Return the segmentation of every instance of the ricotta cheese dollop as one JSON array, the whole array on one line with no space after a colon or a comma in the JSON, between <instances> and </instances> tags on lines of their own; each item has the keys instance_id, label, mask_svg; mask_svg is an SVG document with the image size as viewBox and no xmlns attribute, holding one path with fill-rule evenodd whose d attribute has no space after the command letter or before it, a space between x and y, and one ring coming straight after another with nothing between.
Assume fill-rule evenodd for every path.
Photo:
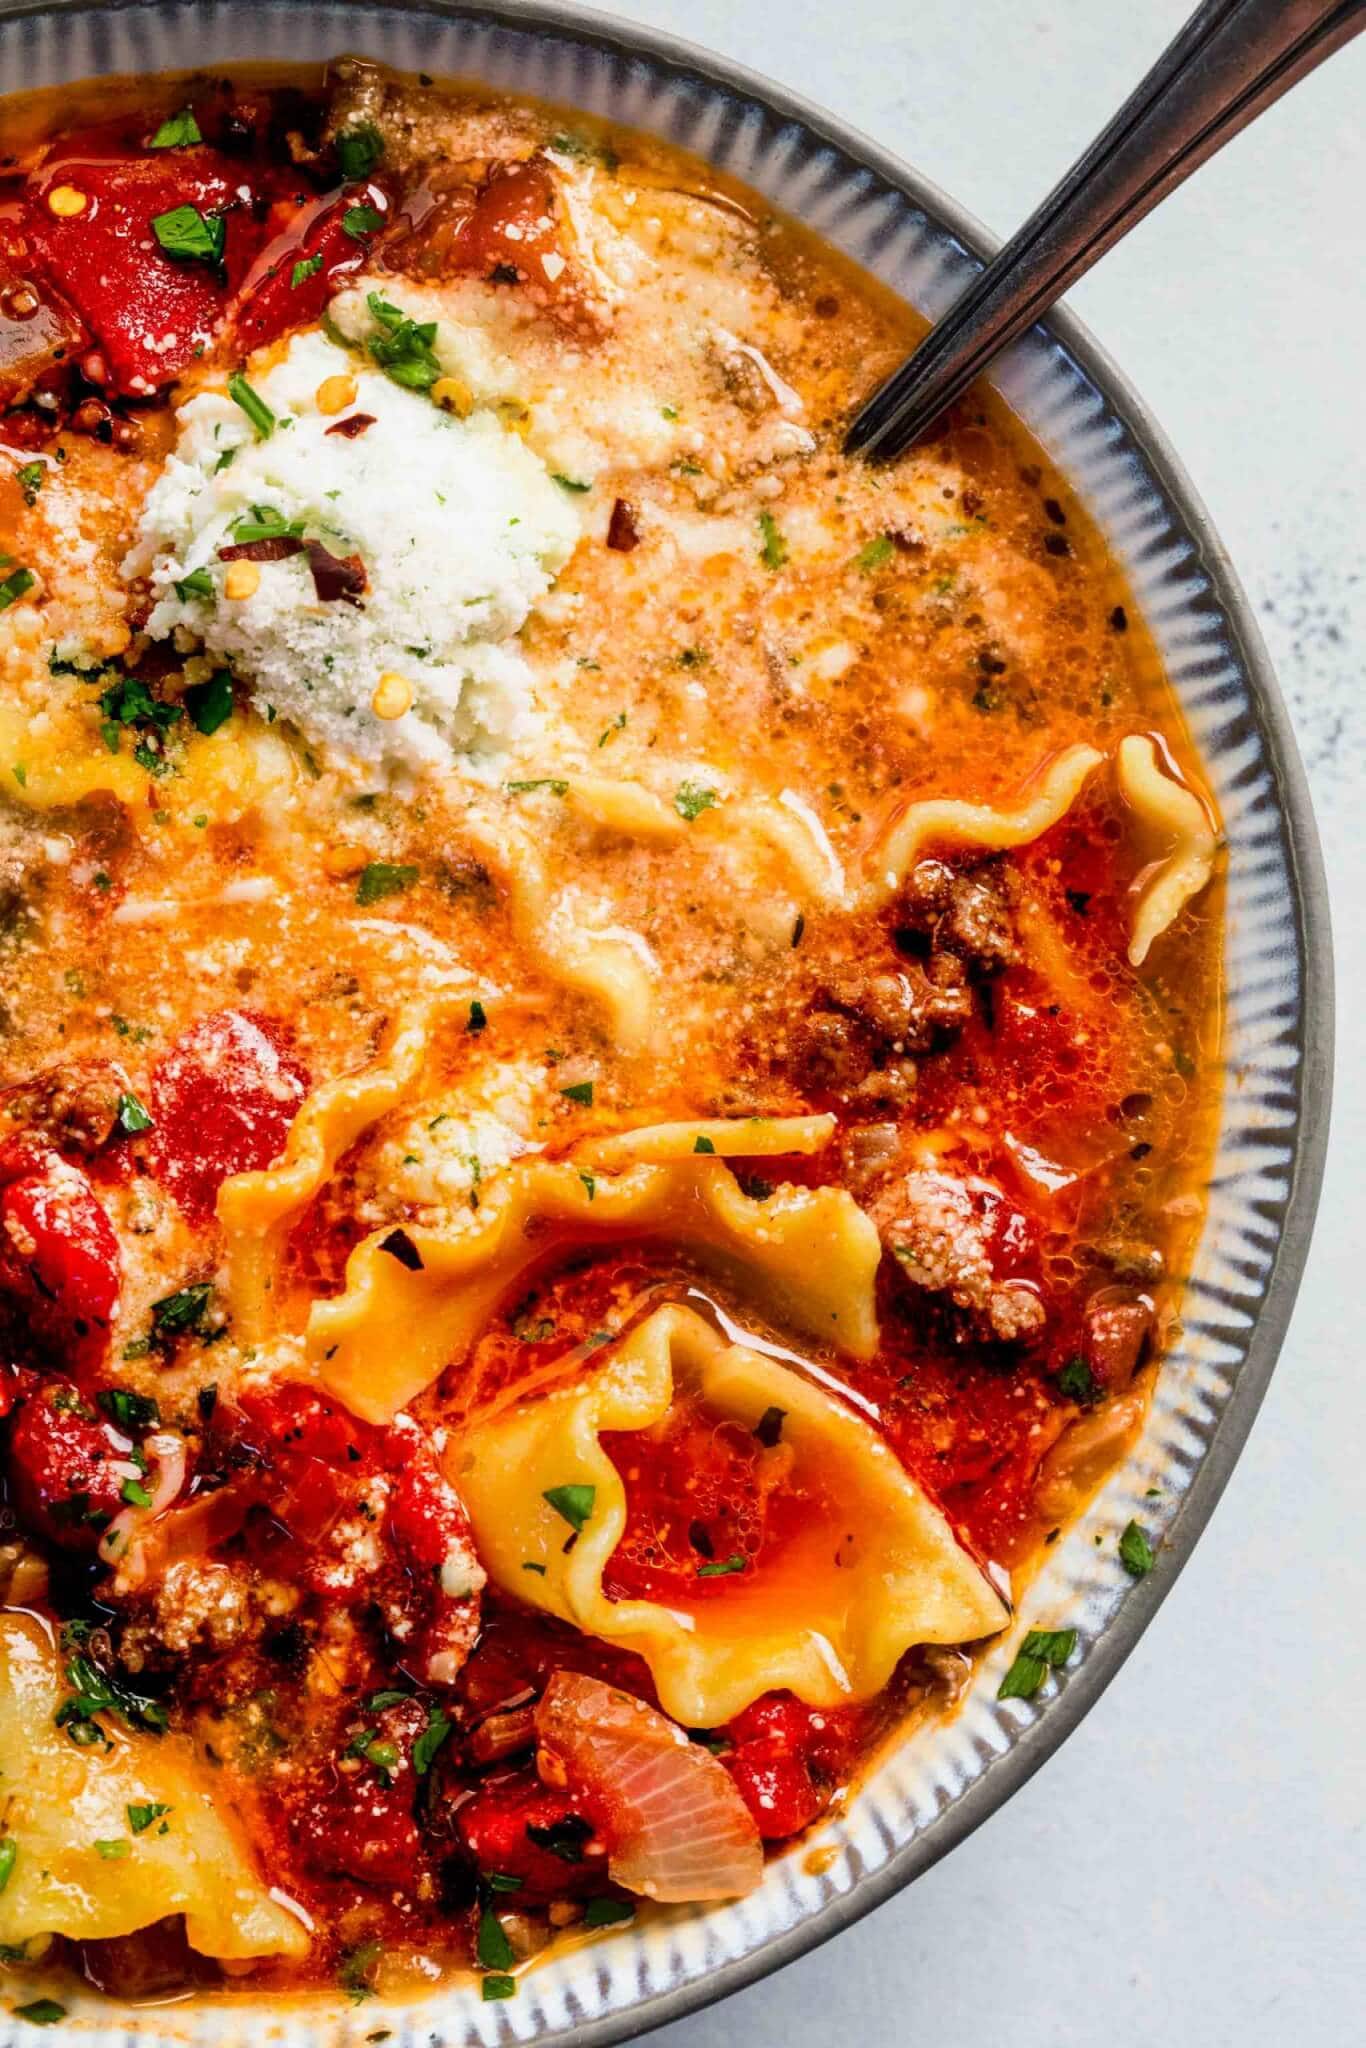
<instances>
[{"instance_id":1,"label":"ricotta cheese dollop","mask_svg":"<svg viewBox=\"0 0 1366 2048\"><path fill-rule=\"evenodd\" d=\"M281 360L249 380L270 421L265 434L225 392L201 392L178 409L178 443L147 496L124 573L148 578L153 602L146 630L230 666L261 709L294 722L318 747L377 766L493 770L502 751L535 725L531 672L515 637L577 544L579 524L571 499L534 453L489 410L458 419L313 332L295 337ZM322 595L314 570L318 545L334 558L359 557L366 583L353 598ZM306 549L250 563L223 561L221 552L275 535ZM337 392L355 395L333 411ZM360 432L345 425L368 416Z\"/></svg>"}]
</instances>

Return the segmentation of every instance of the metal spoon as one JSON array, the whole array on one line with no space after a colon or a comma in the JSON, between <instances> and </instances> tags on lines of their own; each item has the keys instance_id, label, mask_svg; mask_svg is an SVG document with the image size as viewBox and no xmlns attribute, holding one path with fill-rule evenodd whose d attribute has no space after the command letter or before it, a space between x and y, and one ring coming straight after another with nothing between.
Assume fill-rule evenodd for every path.
<instances>
[{"instance_id":1,"label":"metal spoon","mask_svg":"<svg viewBox=\"0 0 1366 2048\"><path fill-rule=\"evenodd\" d=\"M899 368L862 407L847 434L846 450L878 459L894 457L922 434L1008 343L1041 317L1075 280L1190 173L1317 65L1366 26L1366 0L1204 0L1125 104L1069 172Z\"/></svg>"}]
</instances>

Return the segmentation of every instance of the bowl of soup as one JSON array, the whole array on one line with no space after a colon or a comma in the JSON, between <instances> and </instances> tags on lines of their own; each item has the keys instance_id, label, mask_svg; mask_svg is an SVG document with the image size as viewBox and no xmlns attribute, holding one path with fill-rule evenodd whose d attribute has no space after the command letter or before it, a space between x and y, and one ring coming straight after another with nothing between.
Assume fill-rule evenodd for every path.
<instances>
[{"instance_id":1,"label":"bowl of soup","mask_svg":"<svg viewBox=\"0 0 1366 2048\"><path fill-rule=\"evenodd\" d=\"M980 264L985 240L946 198L829 117L701 52L572 10L174 5L0 9L0 847L3 851L0 1472L0 1944L12 2024L129 2025L141 2040L614 2040L752 1980L903 1886L1010 1794L1072 1728L1136 1642L1222 1488L1271 1372L1307 1244L1325 1139L1332 984L1318 847L1291 734L1237 582L1173 456L1123 380L1065 314L1032 333L895 465L845 455L851 417Z\"/></svg>"}]
</instances>

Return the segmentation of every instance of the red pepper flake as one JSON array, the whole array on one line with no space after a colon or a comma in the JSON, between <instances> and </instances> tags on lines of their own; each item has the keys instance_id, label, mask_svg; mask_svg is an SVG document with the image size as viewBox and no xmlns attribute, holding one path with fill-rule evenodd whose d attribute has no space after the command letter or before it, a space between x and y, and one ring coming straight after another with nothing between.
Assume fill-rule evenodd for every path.
<instances>
[{"instance_id":1,"label":"red pepper flake","mask_svg":"<svg viewBox=\"0 0 1366 2048\"><path fill-rule=\"evenodd\" d=\"M329 435L338 435L348 439L357 438L375 423L375 416L357 413L330 426L325 432Z\"/></svg>"},{"instance_id":2,"label":"red pepper flake","mask_svg":"<svg viewBox=\"0 0 1366 2048\"><path fill-rule=\"evenodd\" d=\"M285 559L304 551L305 542L297 536L283 535L249 542L234 544L218 549L218 558L224 561L239 561L267 562Z\"/></svg>"},{"instance_id":3,"label":"red pepper flake","mask_svg":"<svg viewBox=\"0 0 1366 2048\"><path fill-rule=\"evenodd\" d=\"M368 585L367 571L361 558L354 554L343 557L335 557L318 541L311 539L304 543L317 595L322 602L344 601L358 606Z\"/></svg>"},{"instance_id":4,"label":"red pepper flake","mask_svg":"<svg viewBox=\"0 0 1366 2048\"><path fill-rule=\"evenodd\" d=\"M607 533L606 544L609 549L622 552L630 552L639 544L640 534L638 529L636 508L623 498L617 498L614 502Z\"/></svg>"}]
</instances>

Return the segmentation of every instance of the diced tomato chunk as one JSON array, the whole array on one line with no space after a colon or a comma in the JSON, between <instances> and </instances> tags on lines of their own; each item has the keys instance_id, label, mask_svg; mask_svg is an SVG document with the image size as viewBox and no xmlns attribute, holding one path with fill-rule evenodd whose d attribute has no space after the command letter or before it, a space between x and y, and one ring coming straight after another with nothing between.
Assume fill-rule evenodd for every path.
<instances>
[{"instance_id":1,"label":"diced tomato chunk","mask_svg":"<svg viewBox=\"0 0 1366 2048\"><path fill-rule=\"evenodd\" d=\"M496 281L528 283L556 298L568 273L567 254L561 243L560 213L553 174L545 163L534 158L493 173L480 192L461 235L458 251L459 267Z\"/></svg>"},{"instance_id":2,"label":"diced tomato chunk","mask_svg":"<svg viewBox=\"0 0 1366 2048\"><path fill-rule=\"evenodd\" d=\"M18 1517L26 1527L61 1548L94 1552L102 1531L120 1511L123 1475L114 1468L122 1456L110 1431L69 1381L48 1381L24 1403L11 1427L8 1468L9 1489Z\"/></svg>"},{"instance_id":3,"label":"diced tomato chunk","mask_svg":"<svg viewBox=\"0 0 1366 2048\"><path fill-rule=\"evenodd\" d=\"M829 1793L817 1787L803 1758L773 1742L750 1742L724 1760L763 1840L781 1840L799 1832L818 1817L828 1803Z\"/></svg>"},{"instance_id":4,"label":"diced tomato chunk","mask_svg":"<svg viewBox=\"0 0 1366 2048\"><path fill-rule=\"evenodd\" d=\"M368 259L369 238L349 232L346 219L357 208L383 209L384 199L375 187L355 187L298 205L280 224L280 230L262 251L243 284L233 319L237 343L245 354L296 328L316 323L343 278L361 269Z\"/></svg>"},{"instance_id":5,"label":"diced tomato chunk","mask_svg":"<svg viewBox=\"0 0 1366 2048\"><path fill-rule=\"evenodd\" d=\"M319 1871L345 1874L370 1884L411 1889L428 1860L412 1811L419 1781L412 1765L412 1745L428 1724L427 1710L411 1700L394 1705L367 1719L366 1729L357 1738L358 1754L327 1766L323 1785L305 1801L294 1817L293 1834L309 1863Z\"/></svg>"},{"instance_id":6,"label":"diced tomato chunk","mask_svg":"<svg viewBox=\"0 0 1366 2048\"><path fill-rule=\"evenodd\" d=\"M802 1830L825 1810L835 1786L848 1770L864 1731L860 1709L819 1709L808 1706L786 1691L762 1696L728 1725L734 1748L724 1759L764 1839L777 1841Z\"/></svg>"},{"instance_id":7,"label":"diced tomato chunk","mask_svg":"<svg viewBox=\"0 0 1366 2048\"><path fill-rule=\"evenodd\" d=\"M266 1167L280 1154L289 1128L309 1085L308 1071L291 1051L279 1026L249 1011L227 1010L200 1020L159 1062L152 1079L151 1106L154 1122L150 1148L156 1170L191 1222L210 1220L220 1185L229 1176Z\"/></svg>"},{"instance_id":8,"label":"diced tomato chunk","mask_svg":"<svg viewBox=\"0 0 1366 2048\"><path fill-rule=\"evenodd\" d=\"M77 1372L98 1359L104 1349L121 1281L121 1256L115 1232L84 1171L54 1153L14 1146L0 1163L0 1292L8 1297L26 1328Z\"/></svg>"},{"instance_id":9,"label":"diced tomato chunk","mask_svg":"<svg viewBox=\"0 0 1366 2048\"><path fill-rule=\"evenodd\" d=\"M111 389L120 394L149 395L170 381L215 341L232 291L248 267L261 237L251 209L253 194L243 168L204 146L132 156L120 151L107 130L69 137L58 154L48 157L31 184L27 234L47 278L58 281L100 343L110 373ZM188 205L205 217L224 216L222 263L178 259L166 254L153 231L153 220Z\"/></svg>"},{"instance_id":10,"label":"diced tomato chunk","mask_svg":"<svg viewBox=\"0 0 1366 2048\"><path fill-rule=\"evenodd\" d=\"M518 1902L537 1903L601 1890L607 1880L607 1845L581 1807L566 1792L543 1784L532 1769L490 1782L459 1808L455 1820L466 1848L481 1872L520 1878Z\"/></svg>"}]
</instances>

